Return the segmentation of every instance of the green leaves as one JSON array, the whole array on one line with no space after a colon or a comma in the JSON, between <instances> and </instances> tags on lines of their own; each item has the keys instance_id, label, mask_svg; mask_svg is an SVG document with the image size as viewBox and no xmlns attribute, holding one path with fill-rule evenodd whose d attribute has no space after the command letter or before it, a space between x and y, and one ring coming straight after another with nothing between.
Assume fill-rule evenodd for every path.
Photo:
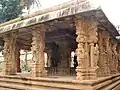
<instances>
[{"instance_id":1,"label":"green leaves","mask_svg":"<svg viewBox=\"0 0 120 90\"><path fill-rule=\"evenodd\" d=\"M20 5L20 1L18 0L0 0L0 21L4 22L18 17L21 13L22 15L22 7Z\"/></svg>"}]
</instances>

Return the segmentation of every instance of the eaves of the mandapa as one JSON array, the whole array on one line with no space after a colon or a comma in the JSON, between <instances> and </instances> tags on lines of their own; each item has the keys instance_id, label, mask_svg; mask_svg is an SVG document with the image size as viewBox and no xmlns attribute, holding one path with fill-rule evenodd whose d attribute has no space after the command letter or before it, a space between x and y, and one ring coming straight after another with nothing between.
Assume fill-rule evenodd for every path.
<instances>
[{"instance_id":1,"label":"eaves of the mandapa","mask_svg":"<svg viewBox=\"0 0 120 90\"><path fill-rule=\"evenodd\" d=\"M109 31L115 35L113 36L117 36L119 35L117 31L113 25L112 25L104 14L101 9L99 9L92 4L91 4L90 0L71 0L71 1L58 5L54 7L51 7L47 9L43 9L28 15L22 16L22 19L24 20L19 21L15 20L17 21L12 20L14 21L9 21L5 23L1 24L0 25L0 34L3 33L14 30L18 30L20 28L28 27L32 25L43 23L48 21L57 19L62 18L69 16L75 15L79 14L78 15L84 12L93 12L92 14L96 15L95 16L95 18L96 16L101 23L102 23L101 19L99 19L99 16L103 15L101 16L103 16L102 19L104 17L106 23L107 21L108 27L107 25L104 26L107 26L107 28L112 29ZM100 13L100 15L96 14L97 11L101 12ZM91 14L87 14L90 15L91 17ZM95 10L95 14L94 12ZM102 24L104 25L104 23Z\"/></svg>"}]
</instances>

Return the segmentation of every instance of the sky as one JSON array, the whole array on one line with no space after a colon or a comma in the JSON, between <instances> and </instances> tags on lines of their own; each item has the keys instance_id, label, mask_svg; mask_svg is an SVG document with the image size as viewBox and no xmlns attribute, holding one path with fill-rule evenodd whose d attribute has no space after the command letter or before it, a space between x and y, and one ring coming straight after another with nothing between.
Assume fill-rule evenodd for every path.
<instances>
[{"instance_id":1,"label":"sky","mask_svg":"<svg viewBox=\"0 0 120 90\"><path fill-rule=\"evenodd\" d=\"M95 6L99 6L100 5L102 9L108 18L113 24L113 25L118 26L116 25L120 25L120 9L119 11L120 7L120 0L89 0L93 3L94 3ZM64 2L68 1L70 0L39 0L42 6L42 10L44 8L46 8L57 5Z\"/></svg>"},{"instance_id":2,"label":"sky","mask_svg":"<svg viewBox=\"0 0 120 90\"><path fill-rule=\"evenodd\" d=\"M101 0L101 6L104 12L112 23L115 25L120 25L120 0Z\"/></svg>"}]
</instances>

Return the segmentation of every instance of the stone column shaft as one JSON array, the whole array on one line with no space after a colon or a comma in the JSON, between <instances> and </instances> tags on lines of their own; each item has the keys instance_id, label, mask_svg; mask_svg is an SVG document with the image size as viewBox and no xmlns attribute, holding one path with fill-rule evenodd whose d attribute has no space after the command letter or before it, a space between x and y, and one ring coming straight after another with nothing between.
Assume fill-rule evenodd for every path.
<instances>
[{"instance_id":1,"label":"stone column shaft","mask_svg":"<svg viewBox=\"0 0 120 90\"><path fill-rule=\"evenodd\" d=\"M94 61L93 63L94 58L93 53L94 55L94 43L90 44L91 49L90 47L90 53L91 51L90 55L91 59L90 57L91 61L91 67L94 67Z\"/></svg>"},{"instance_id":2,"label":"stone column shaft","mask_svg":"<svg viewBox=\"0 0 120 90\"><path fill-rule=\"evenodd\" d=\"M16 62L17 72L20 73L21 72L20 63L20 48L18 44L16 47L17 52L16 53L17 58L16 56L17 64Z\"/></svg>"},{"instance_id":3,"label":"stone column shaft","mask_svg":"<svg viewBox=\"0 0 120 90\"><path fill-rule=\"evenodd\" d=\"M112 46L112 57L113 63L113 67L110 68L114 68L113 69L111 73L112 74L117 74L118 72L118 62L119 58L118 58L117 45L118 43L114 40L113 39L114 42Z\"/></svg>"},{"instance_id":4,"label":"stone column shaft","mask_svg":"<svg viewBox=\"0 0 120 90\"><path fill-rule=\"evenodd\" d=\"M45 63L44 54L45 43L44 38L45 40L45 35L44 26L41 25L40 27L34 29L32 33L33 35L32 41L33 40L32 44L32 48L31 48L33 52L33 56L32 71L31 72L33 77L41 77L46 75L45 66L44 68Z\"/></svg>"},{"instance_id":5,"label":"stone column shaft","mask_svg":"<svg viewBox=\"0 0 120 90\"><path fill-rule=\"evenodd\" d=\"M118 67L117 68L119 74L120 72L120 42L117 47L118 57Z\"/></svg>"}]
</instances>

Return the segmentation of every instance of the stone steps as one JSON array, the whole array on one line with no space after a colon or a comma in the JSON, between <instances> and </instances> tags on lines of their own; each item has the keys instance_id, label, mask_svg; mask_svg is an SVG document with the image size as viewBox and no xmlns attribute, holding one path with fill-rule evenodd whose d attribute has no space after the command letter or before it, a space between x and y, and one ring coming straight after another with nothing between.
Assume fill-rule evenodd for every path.
<instances>
[{"instance_id":1,"label":"stone steps","mask_svg":"<svg viewBox=\"0 0 120 90\"><path fill-rule=\"evenodd\" d=\"M117 78L111 81L112 82L103 89L101 90L110 90L114 89L115 90L114 88L119 84L120 84L120 77ZM120 88L118 89L120 90Z\"/></svg>"},{"instance_id":2,"label":"stone steps","mask_svg":"<svg viewBox=\"0 0 120 90\"><path fill-rule=\"evenodd\" d=\"M105 78L100 81L98 82L100 83L97 82L94 89L97 90L116 90L115 87L120 84L120 75L118 73L117 75L111 76ZM120 88L118 89L120 90Z\"/></svg>"},{"instance_id":3,"label":"stone steps","mask_svg":"<svg viewBox=\"0 0 120 90\"><path fill-rule=\"evenodd\" d=\"M81 81L73 80L62 80L50 78L32 78L28 77L12 76L0 76L0 88L7 88L5 89L8 90L120 90L120 88L117 86L120 86L120 74L116 74L118 75L115 75L107 77L99 78L96 80L85 80ZM3 89L0 89L1 90Z\"/></svg>"},{"instance_id":4,"label":"stone steps","mask_svg":"<svg viewBox=\"0 0 120 90\"><path fill-rule=\"evenodd\" d=\"M75 85L69 84L68 82L64 82L60 81L62 82L57 81L59 82L52 80L54 81L51 81L47 80L49 81L43 80L26 80L18 78L12 78L14 77L10 78L0 78L0 87L10 88L11 89L26 90L83 90L79 88L81 87L76 87Z\"/></svg>"},{"instance_id":5,"label":"stone steps","mask_svg":"<svg viewBox=\"0 0 120 90\"><path fill-rule=\"evenodd\" d=\"M15 90L17 89L13 89L2 87L0 87L0 90Z\"/></svg>"},{"instance_id":6,"label":"stone steps","mask_svg":"<svg viewBox=\"0 0 120 90\"><path fill-rule=\"evenodd\" d=\"M113 89L111 90L120 90L120 84L118 85Z\"/></svg>"}]
</instances>

